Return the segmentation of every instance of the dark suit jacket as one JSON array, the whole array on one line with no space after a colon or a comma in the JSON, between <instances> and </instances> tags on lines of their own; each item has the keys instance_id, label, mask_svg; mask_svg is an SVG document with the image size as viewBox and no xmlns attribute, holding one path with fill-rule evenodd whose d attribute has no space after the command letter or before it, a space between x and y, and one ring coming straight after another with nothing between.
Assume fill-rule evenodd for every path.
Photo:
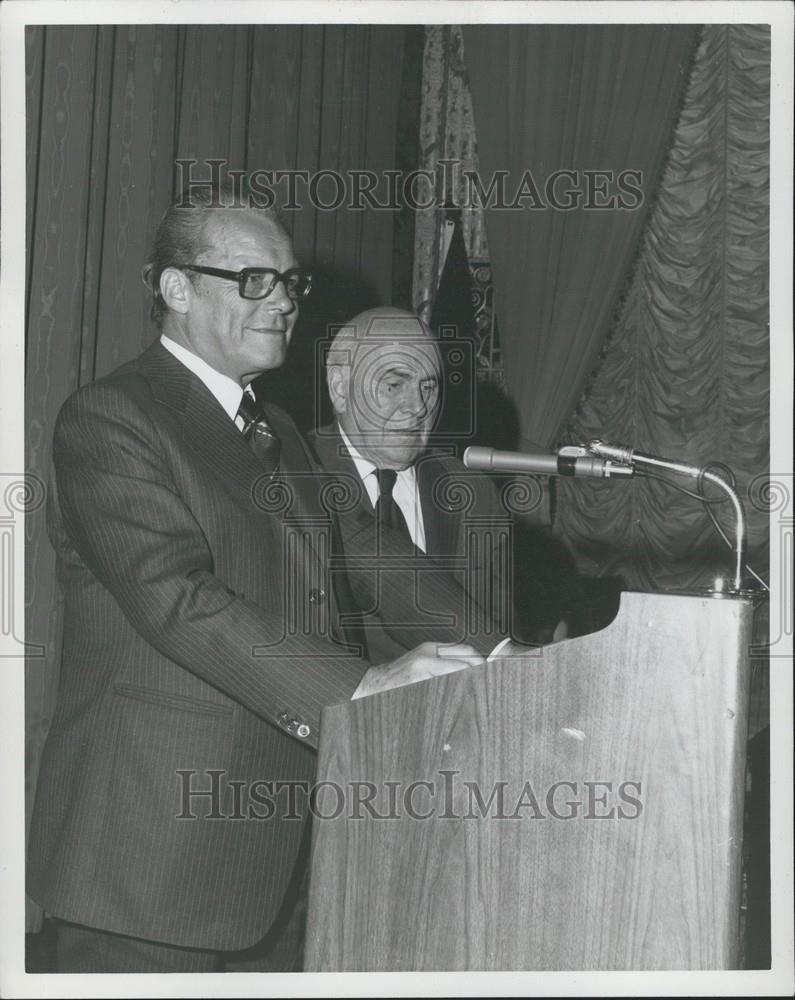
<instances>
[{"instance_id":1,"label":"dark suit jacket","mask_svg":"<svg viewBox=\"0 0 795 1000\"><path fill-rule=\"evenodd\" d=\"M299 819L249 818L251 782L312 780L321 708L349 698L369 665L335 642L328 625L337 614L318 535L323 529L311 456L289 417L275 407L267 413L282 442L282 476L270 481L237 429L204 384L157 342L142 357L69 397L59 416L54 439L55 480L48 517L64 598L64 639L58 703L41 765L30 841L29 892L47 911L60 918L132 936L208 949L241 949L264 936L282 900L305 824ZM226 780L246 782L237 806ZM219 795L186 796L193 789L211 790L216 780ZM255 814L269 812L254 801Z\"/></svg>"},{"instance_id":2,"label":"dark suit jacket","mask_svg":"<svg viewBox=\"0 0 795 1000\"><path fill-rule=\"evenodd\" d=\"M431 450L415 462L425 534L426 554L410 559L397 555L402 549L387 529L378 530L372 503L335 425L318 429L308 436L321 465L340 486L341 500L340 529L344 571L358 613L355 617L366 656L374 663L390 661L423 641L468 642L487 655L502 638L511 633L510 586L511 522L491 482L485 476L468 471L454 456ZM351 616L346 619L350 632Z\"/></svg>"}]
</instances>

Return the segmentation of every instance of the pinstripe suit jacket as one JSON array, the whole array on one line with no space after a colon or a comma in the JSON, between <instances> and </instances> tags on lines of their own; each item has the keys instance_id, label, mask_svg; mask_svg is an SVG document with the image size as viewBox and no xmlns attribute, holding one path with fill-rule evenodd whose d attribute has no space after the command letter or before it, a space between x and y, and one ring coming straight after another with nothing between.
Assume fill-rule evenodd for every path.
<instances>
[{"instance_id":1,"label":"pinstripe suit jacket","mask_svg":"<svg viewBox=\"0 0 795 1000\"><path fill-rule=\"evenodd\" d=\"M282 474L276 483L268 479L237 429L204 384L157 342L142 357L71 396L60 413L54 439L55 482L47 517L64 597L64 644L57 709L44 750L30 839L29 892L52 915L105 930L185 946L222 950L248 947L264 936L281 902L305 823L280 817L249 818L251 781L311 781L321 708L349 698L368 666L328 634L335 602L316 537L324 522L314 491L312 458L288 416L274 406L267 413L282 442ZM233 803L228 780L245 782L243 798ZM185 796L187 792L214 789L218 794ZM254 804L257 817L270 811Z\"/></svg>"},{"instance_id":2,"label":"pinstripe suit jacket","mask_svg":"<svg viewBox=\"0 0 795 1000\"><path fill-rule=\"evenodd\" d=\"M413 560L400 559L401 543L394 543L389 529L377 528L372 504L337 428L333 424L307 436L323 469L343 487L351 502L339 521L345 576L356 609L359 629L355 634L368 658L374 663L389 662L423 641L468 642L486 656L511 630L510 584L511 520L489 478L467 470L459 460L440 451L428 451L415 463L427 551Z\"/></svg>"}]
</instances>

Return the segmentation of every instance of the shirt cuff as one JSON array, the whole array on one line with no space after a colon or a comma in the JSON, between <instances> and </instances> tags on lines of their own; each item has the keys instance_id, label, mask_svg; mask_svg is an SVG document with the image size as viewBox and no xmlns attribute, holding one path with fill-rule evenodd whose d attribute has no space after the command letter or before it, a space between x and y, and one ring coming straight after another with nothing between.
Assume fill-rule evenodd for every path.
<instances>
[{"instance_id":1,"label":"shirt cuff","mask_svg":"<svg viewBox=\"0 0 795 1000\"><path fill-rule=\"evenodd\" d=\"M498 658L500 654L507 644L511 642L511 637L509 636L504 638L496 645L488 656L486 662L490 662Z\"/></svg>"}]
</instances>

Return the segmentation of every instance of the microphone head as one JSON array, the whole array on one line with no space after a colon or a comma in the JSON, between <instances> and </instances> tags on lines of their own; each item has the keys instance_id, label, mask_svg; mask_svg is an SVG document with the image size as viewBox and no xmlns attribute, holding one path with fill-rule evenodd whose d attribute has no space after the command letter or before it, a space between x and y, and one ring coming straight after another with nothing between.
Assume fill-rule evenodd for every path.
<instances>
[{"instance_id":1,"label":"microphone head","mask_svg":"<svg viewBox=\"0 0 795 1000\"><path fill-rule=\"evenodd\" d=\"M465 449L463 456L463 463L466 468L480 471L492 469L494 449L477 446L470 446Z\"/></svg>"}]
</instances>

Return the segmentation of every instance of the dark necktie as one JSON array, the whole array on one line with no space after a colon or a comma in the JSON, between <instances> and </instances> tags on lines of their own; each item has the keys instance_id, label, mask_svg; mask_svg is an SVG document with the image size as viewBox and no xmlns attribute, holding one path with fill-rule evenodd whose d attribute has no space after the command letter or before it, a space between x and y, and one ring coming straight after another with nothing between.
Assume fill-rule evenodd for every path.
<instances>
[{"instance_id":1,"label":"dark necktie","mask_svg":"<svg viewBox=\"0 0 795 1000\"><path fill-rule=\"evenodd\" d=\"M272 474L278 471L281 447L279 439L265 418L262 406L248 393L244 392L237 414L243 421L242 434L267 471Z\"/></svg>"},{"instance_id":2,"label":"dark necktie","mask_svg":"<svg viewBox=\"0 0 795 1000\"><path fill-rule=\"evenodd\" d=\"M397 476L396 470L390 469L376 469L375 472L380 492L375 505L375 512L378 523L394 532L407 549L414 553L415 549L404 515L394 498L393 491Z\"/></svg>"}]
</instances>

